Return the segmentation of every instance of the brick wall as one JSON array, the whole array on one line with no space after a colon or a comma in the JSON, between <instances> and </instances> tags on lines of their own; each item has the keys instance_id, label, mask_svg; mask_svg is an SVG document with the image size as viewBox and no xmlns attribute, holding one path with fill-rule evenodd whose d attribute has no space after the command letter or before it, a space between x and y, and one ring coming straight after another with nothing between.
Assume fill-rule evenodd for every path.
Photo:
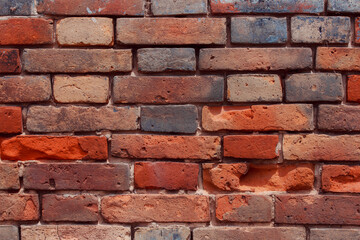
<instances>
[{"instance_id":1,"label":"brick wall","mask_svg":"<svg viewBox=\"0 0 360 240\"><path fill-rule=\"evenodd\" d=\"M321 240L360 239L360 4L357 0L77 0L1 0L0 5L0 172L0 239L125 240L222 240L248 239Z\"/></svg>"}]
</instances>

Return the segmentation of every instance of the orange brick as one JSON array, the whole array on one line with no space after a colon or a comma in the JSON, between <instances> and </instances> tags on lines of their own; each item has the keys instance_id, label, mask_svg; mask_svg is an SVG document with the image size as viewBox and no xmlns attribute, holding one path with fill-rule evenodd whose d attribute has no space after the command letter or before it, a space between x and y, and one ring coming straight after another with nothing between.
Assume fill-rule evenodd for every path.
<instances>
[{"instance_id":1,"label":"orange brick","mask_svg":"<svg viewBox=\"0 0 360 240\"><path fill-rule=\"evenodd\" d=\"M360 176L360 166L335 165L324 165L322 171L322 190L328 192L347 192L360 193L360 186L359 182Z\"/></svg>"},{"instance_id":2,"label":"orange brick","mask_svg":"<svg viewBox=\"0 0 360 240\"><path fill-rule=\"evenodd\" d=\"M350 75L349 77L348 75L347 90L347 100L351 102L356 102L360 103L360 75Z\"/></svg>"}]
</instances>

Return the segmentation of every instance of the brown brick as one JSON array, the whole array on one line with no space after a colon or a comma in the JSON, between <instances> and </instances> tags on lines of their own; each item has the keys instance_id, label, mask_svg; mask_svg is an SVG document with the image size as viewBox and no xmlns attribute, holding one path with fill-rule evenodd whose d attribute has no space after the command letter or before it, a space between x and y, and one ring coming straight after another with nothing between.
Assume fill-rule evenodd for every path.
<instances>
[{"instance_id":1,"label":"brown brick","mask_svg":"<svg viewBox=\"0 0 360 240\"><path fill-rule=\"evenodd\" d=\"M247 71L272 70L295 69L304 69L312 67L312 52L310 48L228 48L224 49L216 48L208 49L200 49L200 55L199 66L200 70L230 70Z\"/></svg>"},{"instance_id":2,"label":"brown brick","mask_svg":"<svg viewBox=\"0 0 360 240\"><path fill-rule=\"evenodd\" d=\"M54 195L47 194L42 197L42 220L48 222L64 221L81 222L94 222L98 221L98 197L91 195L78 195L74 196Z\"/></svg>"},{"instance_id":3,"label":"brown brick","mask_svg":"<svg viewBox=\"0 0 360 240\"><path fill-rule=\"evenodd\" d=\"M310 239L313 240L330 240L328 239L335 240L343 240L348 239L359 240L360 238L360 230L358 229L337 229L333 227L329 228L318 228L310 229Z\"/></svg>"},{"instance_id":4,"label":"brown brick","mask_svg":"<svg viewBox=\"0 0 360 240\"><path fill-rule=\"evenodd\" d=\"M57 37L57 41L60 45L67 46L112 46L114 42L114 38L113 21L111 18L97 18L91 17L86 18L72 17L63 19L57 22L56 31Z\"/></svg>"},{"instance_id":5,"label":"brown brick","mask_svg":"<svg viewBox=\"0 0 360 240\"><path fill-rule=\"evenodd\" d=\"M194 76L172 77L165 76L159 77L141 77L119 76L114 78L113 91L113 99L115 103L152 103L157 104L178 103L211 102L219 102L223 101L224 89L224 81L223 77L213 76ZM128 89L125 91L122 89Z\"/></svg>"},{"instance_id":6,"label":"brown brick","mask_svg":"<svg viewBox=\"0 0 360 240\"><path fill-rule=\"evenodd\" d=\"M279 151L278 147L279 141L279 135L232 135L230 136L225 136L223 144L224 148L224 156L229 157L241 158L256 159L273 159L279 157Z\"/></svg>"},{"instance_id":7,"label":"brown brick","mask_svg":"<svg viewBox=\"0 0 360 240\"><path fill-rule=\"evenodd\" d=\"M316 64L316 69L329 70L354 71L360 71L360 66L358 63L360 60L360 48L330 47L317 47Z\"/></svg>"},{"instance_id":8,"label":"brown brick","mask_svg":"<svg viewBox=\"0 0 360 240\"><path fill-rule=\"evenodd\" d=\"M129 166L125 164L97 164L93 163L89 164L84 163L78 164L70 164L66 163L62 164L42 164L30 163L25 165L23 175L25 189L46 190L93 190L110 191L129 190L130 173Z\"/></svg>"},{"instance_id":9,"label":"brown brick","mask_svg":"<svg viewBox=\"0 0 360 240\"><path fill-rule=\"evenodd\" d=\"M254 192L271 191L287 191L310 190L313 188L314 178L314 166L310 164L284 165L258 165L252 164L248 165L244 163L222 164L217 164L210 163L208 164L203 164L203 181L204 189L210 192L227 191L250 191Z\"/></svg>"},{"instance_id":10,"label":"brown brick","mask_svg":"<svg viewBox=\"0 0 360 240\"><path fill-rule=\"evenodd\" d=\"M103 197L101 203L101 213L107 222L133 223L136 222L210 222L209 200L207 196L193 195L147 195L137 194L135 195L123 195Z\"/></svg>"},{"instance_id":11,"label":"brown brick","mask_svg":"<svg viewBox=\"0 0 360 240\"><path fill-rule=\"evenodd\" d=\"M355 102L360 103L360 75L350 75L349 77L348 75L347 88L347 100L350 102ZM360 34L360 31L359 32Z\"/></svg>"},{"instance_id":12,"label":"brown brick","mask_svg":"<svg viewBox=\"0 0 360 240\"><path fill-rule=\"evenodd\" d=\"M327 224L350 225L360 225L360 215L355 213L360 212L360 200L358 196L337 196L315 195L277 195L275 203L275 223L294 224Z\"/></svg>"},{"instance_id":13,"label":"brown brick","mask_svg":"<svg viewBox=\"0 0 360 240\"><path fill-rule=\"evenodd\" d=\"M137 121L140 114L140 109L135 107L102 107L98 108L92 107L82 107L76 106L62 107L40 106L31 106L28 111L26 124L29 131L34 132L79 132L105 130L134 130L138 129L139 125Z\"/></svg>"},{"instance_id":14,"label":"brown brick","mask_svg":"<svg viewBox=\"0 0 360 240\"><path fill-rule=\"evenodd\" d=\"M20 73L21 71L21 62L18 49L1 49L0 52L0 73Z\"/></svg>"},{"instance_id":15,"label":"brown brick","mask_svg":"<svg viewBox=\"0 0 360 240\"><path fill-rule=\"evenodd\" d=\"M21 225L21 239L24 240L46 239L51 240L60 239L64 240L66 239L89 240L94 240L98 239L105 240L131 240L131 228L113 225L49 225Z\"/></svg>"},{"instance_id":16,"label":"brown brick","mask_svg":"<svg viewBox=\"0 0 360 240\"><path fill-rule=\"evenodd\" d=\"M177 190L181 189L190 190L197 190L198 180L199 168L198 164L188 163L162 162L136 162L134 169L134 176L135 186L138 188L144 188L148 189L157 188L163 188L169 190Z\"/></svg>"},{"instance_id":17,"label":"brown brick","mask_svg":"<svg viewBox=\"0 0 360 240\"><path fill-rule=\"evenodd\" d=\"M23 54L24 62L24 68L27 72L36 73L55 73L59 72L68 73L106 72L129 72L132 68L132 55L131 50L107 49L25 49Z\"/></svg>"},{"instance_id":18,"label":"brown brick","mask_svg":"<svg viewBox=\"0 0 360 240\"><path fill-rule=\"evenodd\" d=\"M101 0L55 0L57 1L49 0L41 0L43 1L38 1L37 10L40 13L51 15L78 15L82 16L87 15L107 15L130 16L140 16L144 15L143 6L144 8L144 0L109 0L105 1Z\"/></svg>"},{"instance_id":19,"label":"brown brick","mask_svg":"<svg viewBox=\"0 0 360 240\"><path fill-rule=\"evenodd\" d=\"M221 221L234 222L252 222L250 223L259 222L270 222L272 219L272 198L269 196L245 195L216 195L216 218Z\"/></svg>"},{"instance_id":20,"label":"brown brick","mask_svg":"<svg viewBox=\"0 0 360 240\"><path fill-rule=\"evenodd\" d=\"M226 44L226 18L121 18L117 20L117 42L124 44L140 44L144 45L148 44L159 45L178 45L201 44Z\"/></svg>"},{"instance_id":21,"label":"brown brick","mask_svg":"<svg viewBox=\"0 0 360 240\"><path fill-rule=\"evenodd\" d=\"M289 131L308 131L314 129L313 118L313 110L312 105L285 105L264 105L242 106L229 106L213 107L205 106L202 111L202 127L207 131L232 130L259 131L276 131L280 130Z\"/></svg>"},{"instance_id":22,"label":"brown brick","mask_svg":"<svg viewBox=\"0 0 360 240\"><path fill-rule=\"evenodd\" d=\"M22 131L22 114L21 107L0 107L0 133L5 134L10 134L21 133ZM1 99L1 94L0 97Z\"/></svg>"},{"instance_id":23,"label":"brown brick","mask_svg":"<svg viewBox=\"0 0 360 240\"><path fill-rule=\"evenodd\" d=\"M122 135L113 135L111 146L113 156L124 158L142 158L167 159L165 158L174 159L205 159L203 160L218 159L220 156L220 138L211 136L172 136L150 135L131 135L126 134Z\"/></svg>"},{"instance_id":24,"label":"brown brick","mask_svg":"<svg viewBox=\"0 0 360 240\"><path fill-rule=\"evenodd\" d=\"M17 189L19 189L20 188L19 171L17 164L11 164L1 163L0 166L0 190Z\"/></svg>"},{"instance_id":25,"label":"brown brick","mask_svg":"<svg viewBox=\"0 0 360 240\"><path fill-rule=\"evenodd\" d=\"M321 134L310 134L306 135L284 135L283 146L283 150L284 158L287 160L323 161L358 161L360 158L360 151L359 147L360 143L360 135L341 135L333 136Z\"/></svg>"},{"instance_id":26,"label":"brown brick","mask_svg":"<svg viewBox=\"0 0 360 240\"><path fill-rule=\"evenodd\" d=\"M85 159L100 160L107 159L108 154L107 149L107 140L105 137L87 136L80 137L70 136L59 137L55 136L29 136L19 136L6 140L2 142L2 150L1 157L5 160L78 160Z\"/></svg>"},{"instance_id":27,"label":"brown brick","mask_svg":"<svg viewBox=\"0 0 360 240\"><path fill-rule=\"evenodd\" d=\"M198 228L194 229L193 234L193 240L219 240L217 239L236 240L243 239L250 240L254 240L263 239L266 235L266 239L297 240L306 240L306 229L302 227L226 227L223 226L219 227L210 227Z\"/></svg>"},{"instance_id":28,"label":"brown brick","mask_svg":"<svg viewBox=\"0 0 360 240\"><path fill-rule=\"evenodd\" d=\"M62 103L107 103L109 96L109 78L104 76L92 76L94 75L80 76L58 75L54 77L54 82L53 86L54 92L54 96L56 101Z\"/></svg>"},{"instance_id":29,"label":"brown brick","mask_svg":"<svg viewBox=\"0 0 360 240\"><path fill-rule=\"evenodd\" d=\"M335 165L324 165L322 171L322 190L328 192L349 192L360 193L360 187L359 183L360 175L360 166Z\"/></svg>"},{"instance_id":30,"label":"brown brick","mask_svg":"<svg viewBox=\"0 0 360 240\"><path fill-rule=\"evenodd\" d=\"M360 125L358 124L358 120L360 117L360 106L332 105L320 105L318 113L318 127L319 129L335 131L360 131Z\"/></svg>"},{"instance_id":31,"label":"brown brick","mask_svg":"<svg viewBox=\"0 0 360 240\"><path fill-rule=\"evenodd\" d=\"M39 204L38 195L32 194L0 194L0 203L1 201L0 210L1 214L0 217L0 221L24 221L39 220Z\"/></svg>"},{"instance_id":32,"label":"brown brick","mask_svg":"<svg viewBox=\"0 0 360 240\"><path fill-rule=\"evenodd\" d=\"M17 227L17 226L6 225L4 226L0 226L0 239L9 240L18 240L19 231Z\"/></svg>"},{"instance_id":33,"label":"brown brick","mask_svg":"<svg viewBox=\"0 0 360 240\"><path fill-rule=\"evenodd\" d=\"M0 77L0 102L5 103L32 102L36 102L49 101L51 94L51 81L49 76L43 75L38 75L34 76L10 76Z\"/></svg>"},{"instance_id":34,"label":"brown brick","mask_svg":"<svg viewBox=\"0 0 360 240\"><path fill-rule=\"evenodd\" d=\"M53 21L51 20L40 18L8 18L0 20L0 33L1 31L0 40L0 45L23 45L46 44L51 44L53 41Z\"/></svg>"}]
</instances>

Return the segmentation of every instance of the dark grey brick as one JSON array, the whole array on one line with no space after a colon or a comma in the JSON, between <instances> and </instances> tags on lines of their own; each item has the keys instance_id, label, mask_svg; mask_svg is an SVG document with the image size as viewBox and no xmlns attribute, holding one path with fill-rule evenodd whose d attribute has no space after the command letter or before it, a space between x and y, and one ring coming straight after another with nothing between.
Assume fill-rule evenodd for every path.
<instances>
[{"instance_id":1,"label":"dark grey brick","mask_svg":"<svg viewBox=\"0 0 360 240\"><path fill-rule=\"evenodd\" d=\"M0 239L3 240L18 240L18 228L15 226L7 225L5 226L0 226Z\"/></svg>"},{"instance_id":2,"label":"dark grey brick","mask_svg":"<svg viewBox=\"0 0 360 240\"><path fill-rule=\"evenodd\" d=\"M203 14L207 13L207 0L152 0L151 10L155 16L162 15L178 15L187 14L185 15L194 14Z\"/></svg>"},{"instance_id":3,"label":"dark grey brick","mask_svg":"<svg viewBox=\"0 0 360 240\"><path fill-rule=\"evenodd\" d=\"M296 102L319 101L333 101L337 102L343 100L343 87L341 74L327 73L306 73L302 74L296 74L292 75L285 81L286 97L287 102Z\"/></svg>"},{"instance_id":4,"label":"dark grey brick","mask_svg":"<svg viewBox=\"0 0 360 240\"><path fill-rule=\"evenodd\" d=\"M196 130L198 125L197 122L197 108L192 105L187 105L183 106L150 106L141 108L141 129L145 131L164 132L194 133Z\"/></svg>"},{"instance_id":5,"label":"dark grey brick","mask_svg":"<svg viewBox=\"0 0 360 240\"><path fill-rule=\"evenodd\" d=\"M160 228L140 228L136 230L135 235L135 240L186 240L190 239L190 229L186 227L178 226L172 226L174 227Z\"/></svg>"},{"instance_id":6,"label":"dark grey brick","mask_svg":"<svg viewBox=\"0 0 360 240\"><path fill-rule=\"evenodd\" d=\"M329 11L342 12L356 12L354 13L360 12L360 1L358 0L329 0L328 3L328 9Z\"/></svg>"},{"instance_id":7,"label":"dark grey brick","mask_svg":"<svg viewBox=\"0 0 360 240\"><path fill-rule=\"evenodd\" d=\"M34 0L0 0L0 16L3 15L31 15L31 8L34 7Z\"/></svg>"}]
</instances>

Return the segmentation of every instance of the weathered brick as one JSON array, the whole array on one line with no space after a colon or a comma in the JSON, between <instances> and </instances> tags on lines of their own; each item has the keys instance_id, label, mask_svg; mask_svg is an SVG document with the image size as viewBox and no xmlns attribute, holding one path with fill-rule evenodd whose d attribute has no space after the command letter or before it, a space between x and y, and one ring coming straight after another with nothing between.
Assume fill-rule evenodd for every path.
<instances>
[{"instance_id":1,"label":"weathered brick","mask_svg":"<svg viewBox=\"0 0 360 240\"><path fill-rule=\"evenodd\" d=\"M114 42L114 37L113 20L110 18L98 18L72 17L63 19L57 22L56 31L57 37L57 41L60 45L69 46L112 46Z\"/></svg>"},{"instance_id":2,"label":"weathered brick","mask_svg":"<svg viewBox=\"0 0 360 240\"><path fill-rule=\"evenodd\" d=\"M127 72L132 70L132 55L131 50L107 49L25 49L23 54L24 62L24 68L27 72L40 73L42 72L51 73L61 72L66 73L76 73L99 72Z\"/></svg>"},{"instance_id":3,"label":"weathered brick","mask_svg":"<svg viewBox=\"0 0 360 240\"><path fill-rule=\"evenodd\" d=\"M161 77L141 77L119 76L114 78L113 89L113 99L115 103L152 103L161 104L174 103L219 102L223 101L224 89L224 81L223 77L215 76L194 76L172 77L165 76ZM128 89L125 92L124 89Z\"/></svg>"},{"instance_id":4,"label":"weathered brick","mask_svg":"<svg viewBox=\"0 0 360 240\"><path fill-rule=\"evenodd\" d=\"M294 240L306 240L306 232L305 228L299 227L225 227L214 227L198 228L194 229L193 234L193 240L216 240L220 239L233 240L243 239L250 240L264 239L265 235L267 239L271 239Z\"/></svg>"},{"instance_id":5,"label":"weathered brick","mask_svg":"<svg viewBox=\"0 0 360 240\"><path fill-rule=\"evenodd\" d=\"M359 2L356 0L329 0L328 3L328 11L343 12L352 12L356 13L360 11L360 2Z\"/></svg>"},{"instance_id":6,"label":"weathered brick","mask_svg":"<svg viewBox=\"0 0 360 240\"><path fill-rule=\"evenodd\" d=\"M328 192L354 192L359 193L360 191L359 181L360 175L360 166L335 165L324 165L322 171L322 190Z\"/></svg>"},{"instance_id":7,"label":"weathered brick","mask_svg":"<svg viewBox=\"0 0 360 240\"><path fill-rule=\"evenodd\" d=\"M165 45L208 44L226 44L226 18L121 18L117 20L117 42L124 44L142 44Z\"/></svg>"},{"instance_id":8,"label":"weathered brick","mask_svg":"<svg viewBox=\"0 0 360 240\"><path fill-rule=\"evenodd\" d=\"M6 225L4 226L0 226L0 239L9 240L17 240L19 239L18 232L18 228L16 226Z\"/></svg>"},{"instance_id":9,"label":"weathered brick","mask_svg":"<svg viewBox=\"0 0 360 240\"><path fill-rule=\"evenodd\" d=\"M149 195L137 194L135 195L127 195L107 196L102 198L101 205L101 211L102 215L107 222L133 223L138 222L210 222L209 200L207 196L195 195Z\"/></svg>"},{"instance_id":10,"label":"weathered brick","mask_svg":"<svg viewBox=\"0 0 360 240\"><path fill-rule=\"evenodd\" d=\"M360 18L356 18L355 21L355 43L356 43L360 44Z\"/></svg>"},{"instance_id":11,"label":"weathered brick","mask_svg":"<svg viewBox=\"0 0 360 240\"><path fill-rule=\"evenodd\" d=\"M1 49L0 52L0 73L20 73L21 71L21 62L20 58L19 51L18 49Z\"/></svg>"},{"instance_id":12,"label":"weathered brick","mask_svg":"<svg viewBox=\"0 0 360 240\"><path fill-rule=\"evenodd\" d=\"M196 132L198 125L197 121L198 119L198 111L195 105L184 105L182 106L153 106L141 107L141 128L143 131L162 132L192 133Z\"/></svg>"},{"instance_id":13,"label":"weathered brick","mask_svg":"<svg viewBox=\"0 0 360 240\"><path fill-rule=\"evenodd\" d=\"M360 215L355 213L359 211L360 201L359 197L355 196L337 196L315 195L277 195L275 202L275 223L294 224L324 224L355 225L360 225Z\"/></svg>"},{"instance_id":14,"label":"weathered brick","mask_svg":"<svg viewBox=\"0 0 360 240\"><path fill-rule=\"evenodd\" d=\"M231 43L248 43L252 44L279 43L285 43L287 40L287 25L286 18L264 17L241 17L231 18Z\"/></svg>"},{"instance_id":15,"label":"weathered brick","mask_svg":"<svg viewBox=\"0 0 360 240\"><path fill-rule=\"evenodd\" d=\"M0 19L0 33L1 31L0 40L0 45L22 45L45 44L51 44L53 41L53 21L51 20L40 18L7 18L5 19Z\"/></svg>"},{"instance_id":16,"label":"weathered brick","mask_svg":"<svg viewBox=\"0 0 360 240\"><path fill-rule=\"evenodd\" d=\"M349 77L348 75L347 86L347 100L350 102L356 102L360 103L360 75L350 75Z\"/></svg>"},{"instance_id":17,"label":"weathered brick","mask_svg":"<svg viewBox=\"0 0 360 240\"><path fill-rule=\"evenodd\" d=\"M68 136L61 137L51 136L19 136L6 140L2 142L1 157L5 160L72 160L89 159L100 160L107 159L108 154L107 149L107 139L104 137L86 136L82 137Z\"/></svg>"},{"instance_id":18,"label":"weathered brick","mask_svg":"<svg viewBox=\"0 0 360 240\"><path fill-rule=\"evenodd\" d=\"M0 210L1 214L0 217L0 221L24 221L39 220L39 204L38 195L32 194L0 194L0 203L1 201Z\"/></svg>"},{"instance_id":19,"label":"weathered brick","mask_svg":"<svg viewBox=\"0 0 360 240\"><path fill-rule=\"evenodd\" d=\"M204 189L210 192L229 191L250 191L254 192L271 191L289 191L310 190L313 188L314 178L314 166L310 164L286 165L258 165L252 164L248 165L244 163L224 164L214 164L211 163L207 164L203 164L203 181Z\"/></svg>"},{"instance_id":20,"label":"weathered brick","mask_svg":"<svg viewBox=\"0 0 360 240\"><path fill-rule=\"evenodd\" d=\"M190 239L191 235L190 229L188 227L180 226L172 226L168 227L144 227L138 228L135 232L135 240L147 240L151 239L162 240L186 240Z\"/></svg>"},{"instance_id":21,"label":"weathered brick","mask_svg":"<svg viewBox=\"0 0 360 240\"><path fill-rule=\"evenodd\" d=\"M245 195L216 195L216 218L221 221L232 222L252 222L250 223L259 222L270 222L272 219L272 198L269 196Z\"/></svg>"},{"instance_id":22,"label":"weathered brick","mask_svg":"<svg viewBox=\"0 0 360 240\"><path fill-rule=\"evenodd\" d=\"M0 189L3 190L14 189L18 189L20 188L19 171L17 164L11 164L1 163L0 166ZM1 237L1 232L0 235Z\"/></svg>"},{"instance_id":23,"label":"weathered brick","mask_svg":"<svg viewBox=\"0 0 360 240\"><path fill-rule=\"evenodd\" d=\"M190 190L197 190L198 180L199 168L198 164L188 163L164 162L136 162L134 169L134 176L135 186L138 188L144 188L149 189L156 188L163 188L169 190L177 190L181 189Z\"/></svg>"},{"instance_id":24,"label":"weathered brick","mask_svg":"<svg viewBox=\"0 0 360 240\"><path fill-rule=\"evenodd\" d=\"M32 11L31 10L34 4L34 1L32 0L15 0L17 1L11 0L3 0L1 1L0 2L0 15L31 15L32 13Z\"/></svg>"},{"instance_id":25,"label":"weathered brick","mask_svg":"<svg viewBox=\"0 0 360 240\"><path fill-rule=\"evenodd\" d=\"M29 108L27 116L27 129L32 132L74 132L107 130L134 130L138 129L138 125L137 121L140 114L140 109L135 107L102 107L98 108L92 107L80 107L76 106L62 107L40 106L33 106Z\"/></svg>"},{"instance_id":26,"label":"weathered brick","mask_svg":"<svg viewBox=\"0 0 360 240\"><path fill-rule=\"evenodd\" d=\"M84 163L78 164L39 164L31 163L26 165L25 163L23 175L25 189L46 190L95 190L110 191L129 190L129 177L130 173L129 166L125 164L97 164L93 163L89 164ZM94 143L93 147L98 147Z\"/></svg>"},{"instance_id":27,"label":"weathered brick","mask_svg":"<svg viewBox=\"0 0 360 240\"><path fill-rule=\"evenodd\" d=\"M105 76L92 76L94 75L83 76L55 75L54 80L53 86L55 101L62 103L107 103L109 96L109 78Z\"/></svg>"},{"instance_id":28,"label":"weathered brick","mask_svg":"<svg viewBox=\"0 0 360 240\"><path fill-rule=\"evenodd\" d=\"M218 159L220 156L220 137L208 136L173 136L151 135L132 135L124 134L122 135L113 135L111 146L112 155L116 157L127 158L143 158L166 159L166 158L173 159Z\"/></svg>"},{"instance_id":29,"label":"weathered brick","mask_svg":"<svg viewBox=\"0 0 360 240\"><path fill-rule=\"evenodd\" d=\"M34 102L40 102L49 100L51 95L51 81L49 76L41 75L31 76L10 76L0 77L0 102L3 103Z\"/></svg>"},{"instance_id":30,"label":"weathered brick","mask_svg":"<svg viewBox=\"0 0 360 240\"><path fill-rule=\"evenodd\" d=\"M224 148L224 156L227 157L241 158L250 159L273 159L279 157L279 151L278 147L279 141L279 135L232 135L230 136L224 136L223 146Z\"/></svg>"},{"instance_id":31,"label":"weathered brick","mask_svg":"<svg viewBox=\"0 0 360 240\"><path fill-rule=\"evenodd\" d=\"M310 229L310 239L313 240L329 240L327 239L336 240L341 240L348 239L359 240L360 238L360 230L358 229L337 229L333 227L329 228L314 228Z\"/></svg>"},{"instance_id":32,"label":"weathered brick","mask_svg":"<svg viewBox=\"0 0 360 240\"><path fill-rule=\"evenodd\" d=\"M222 49L216 48L200 49L200 55L199 66L200 70L234 70L243 71L268 70L301 69L311 68L312 63L312 52L310 48L228 48Z\"/></svg>"},{"instance_id":33,"label":"weathered brick","mask_svg":"<svg viewBox=\"0 0 360 240\"><path fill-rule=\"evenodd\" d=\"M21 107L0 107L0 133L5 134L12 134L21 133L22 131L22 114ZM1 94L0 97L1 99Z\"/></svg>"},{"instance_id":34,"label":"weathered brick","mask_svg":"<svg viewBox=\"0 0 360 240\"><path fill-rule=\"evenodd\" d=\"M98 221L98 197L91 195L79 195L73 196L57 195L47 194L42 196L42 220L48 222L64 221L81 222L94 222Z\"/></svg>"},{"instance_id":35,"label":"weathered brick","mask_svg":"<svg viewBox=\"0 0 360 240\"><path fill-rule=\"evenodd\" d=\"M137 54L138 62L138 67L139 71L144 72L157 72L180 71L196 71L196 65L195 50L191 48L144 48L138 50Z\"/></svg>"},{"instance_id":36,"label":"weathered brick","mask_svg":"<svg viewBox=\"0 0 360 240\"><path fill-rule=\"evenodd\" d=\"M349 17L331 16L296 16L291 18L291 27L292 41L296 43L320 43L324 42L333 43L348 43L350 39L350 33L351 25Z\"/></svg>"},{"instance_id":37,"label":"weathered brick","mask_svg":"<svg viewBox=\"0 0 360 240\"><path fill-rule=\"evenodd\" d=\"M272 131L276 130L295 131L305 131L312 130L314 127L313 120L312 105L285 105L264 105L242 106L228 106L214 107L204 106L202 112L202 126L207 131L232 130L261 131Z\"/></svg>"},{"instance_id":38,"label":"weathered brick","mask_svg":"<svg viewBox=\"0 0 360 240\"><path fill-rule=\"evenodd\" d=\"M131 240L131 228L113 225L49 225L21 225L21 239L24 240L44 239L51 240L56 240L60 239L63 240L67 239L88 240L95 240L99 239L104 240Z\"/></svg>"},{"instance_id":39,"label":"weathered brick","mask_svg":"<svg viewBox=\"0 0 360 240\"><path fill-rule=\"evenodd\" d=\"M314 102L323 101L333 101L338 102L342 100L344 96L343 89L342 78L341 74L329 73L303 73L299 74L295 74L291 75L285 80L286 100L288 102L305 102L316 101Z\"/></svg>"},{"instance_id":40,"label":"weathered brick","mask_svg":"<svg viewBox=\"0 0 360 240\"><path fill-rule=\"evenodd\" d=\"M275 75L246 74L242 74L240 75L232 75L228 76L227 81L227 97L228 101L233 102L282 102L282 91L281 82L279 76Z\"/></svg>"},{"instance_id":41,"label":"weathered brick","mask_svg":"<svg viewBox=\"0 0 360 240\"><path fill-rule=\"evenodd\" d=\"M320 47L317 49L316 62L316 69L329 70L352 71L360 71L360 66L358 63L360 60L360 48L348 48L342 47L344 48L336 47Z\"/></svg>"},{"instance_id":42,"label":"weathered brick","mask_svg":"<svg viewBox=\"0 0 360 240\"><path fill-rule=\"evenodd\" d=\"M152 3L151 8L152 12L155 16L168 15L184 15L199 14L203 14L207 13L207 1L205 0L182 0L178 1L158 0L152 0Z\"/></svg>"},{"instance_id":43,"label":"weathered brick","mask_svg":"<svg viewBox=\"0 0 360 240\"><path fill-rule=\"evenodd\" d=\"M106 15L129 16L140 16L144 15L144 0L109 0L105 1L101 0L55 0L57 1L49 0L42 0L38 1L37 10L40 13L51 15L78 15L82 16L87 15Z\"/></svg>"},{"instance_id":44,"label":"weathered brick","mask_svg":"<svg viewBox=\"0 0 360 240\"><path fill-rule=\"evenodd\" d=\"M332 105L319 105L318 118L318 127L319 129L335 131L360 131L360 127L358 123L358 120L360 116L360 106Z\"/></svg>"}]
</instances>

